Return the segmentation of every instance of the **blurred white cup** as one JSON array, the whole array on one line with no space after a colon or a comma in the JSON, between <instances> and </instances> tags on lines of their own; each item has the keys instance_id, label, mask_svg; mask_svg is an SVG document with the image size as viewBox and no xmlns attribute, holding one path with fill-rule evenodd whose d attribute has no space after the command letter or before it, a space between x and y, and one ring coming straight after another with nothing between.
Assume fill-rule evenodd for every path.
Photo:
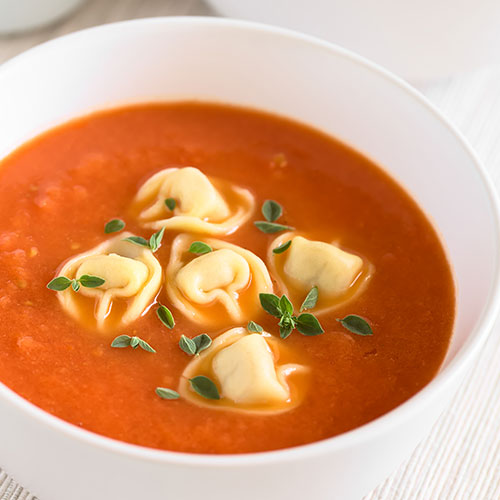
<instances>
[{"instance_id":1,"label":"blurred white cup","mask_svg":"<svg viewBox=\"0 0 500 500\"><path fill-rule=\"evenodd\" d=\"M489 63L500 62L500 0L265 0L209 0L219 13L229 17L258 21L294 29L323 38L352 50L382 65L403 77L416 82L443 77Z\"/></svg>"},{"instance_id":2,"label":"blurred white cup","mask_svg":"<svg viewBox=\"0 0 500 500\"><path fill-rule=\"evenodd\" d=\"M0 0L0 34L9 34L26 31L48 25L62 17L80 4L85 0Z\"/></svg>"}]
</instances>

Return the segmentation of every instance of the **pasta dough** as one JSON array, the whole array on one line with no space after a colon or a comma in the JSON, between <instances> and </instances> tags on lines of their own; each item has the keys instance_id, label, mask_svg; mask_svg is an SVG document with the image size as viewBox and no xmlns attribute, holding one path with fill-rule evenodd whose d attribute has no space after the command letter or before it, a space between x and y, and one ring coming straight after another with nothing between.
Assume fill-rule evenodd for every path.
<instances>
[{"instance_id":1,"label":"pasta dough","mask_svg":"<svg viewBox=\"0 0 500 500\"><path fill-rule=\"evenodd\" d=\"M218 179L210 179L198 169L193 167L164 169L151 177L146 181L137 193L134 204L139 210L138 220L146 227L157 230L163 228L217 235L224 235L233 232L249 218L254 208L254 199L251 193L247 190ZM165 204L166 198L173 198L176 203L174 210L170 210Z\"/></svg>"},{"instance_id":2,"label":"pasta dough","mask_svg":"<svg viewBox=\"0 0 500 500\"><path fill-rule=\"evenodd\" d=\"M327 308L337 304L351 296L370 276L370 265L364 262L362 258L341 249L334 244L318 241L310 240L302 236L291 233L282 234L272 242L268 255L274 271L279 278L280 284L285 293L289 294L295 306L299 307L303 299L314 286L318 287L319 296L318 309ZM272 249L289 240L292 240L289 249L281 254L276 255L272 253Z\"/></svg>"},{"instance_id":3,"label":"pasta dough","mask_svg":"<svg viewBox=\"0 0 500 500\"><path fill-rule=\"evenodd\" d=\"M221 325L246 322L260 307L258 293L271 293L273 289L272 282L266 267L262 260L250 251L224 241L213 239L207 239L203 241L213 248L212 252L197 256L187 252L194 238L185 234L175 238L172 245L170 260L166 272L166 290L172 304L188 317L200 324Z\"/></svg>"},{"instance_id":4,"label":"pasta dough","mask_svg":"<svg viewBox=\"0 0 500 500\"><path fill-rule=\"evenodd\" d=\"M305 391L305 380L308 370L305 366L290 362L279 364L275 360L293 357L282 340L276 338L265 332L261 334L249 333L245 328L237 327L229 330L215 339L210 347L192 360L186 368L181 379L179 390L183 397L198 405L256 413L278 413L292 409L301 402ZM190 388L187 380L201 374L208 375L218 386L222 398L218 401L209 401L199 397ZM293 374L293 380L289 378Z\"/></svg>"},{"instance_id":5,"label":"pasta dough","mask_svg":"<svg viewBox=\"0 0 500 500\"><path fill-rule=\"evenodd\" d=\"M91 299L95 302L94 313L97 327L102 330L109 326L109 320L112 309L116 302L121 302L123 311L117 322L121 326L128 324L138 318L152 302L161 285L162 271L160 264L149 249L124 240L131 233L120 233L120 235L110 239L88 251L71 258L62 268L59 274L70 279L79 278L84 274L98 276L104 279L105 283L97 288L87 288L82 286L77 294L70 289L58 293L58 297L64 309L75 318L81 319L83 302L87 299Z\"/></svg>"}]
</instances>

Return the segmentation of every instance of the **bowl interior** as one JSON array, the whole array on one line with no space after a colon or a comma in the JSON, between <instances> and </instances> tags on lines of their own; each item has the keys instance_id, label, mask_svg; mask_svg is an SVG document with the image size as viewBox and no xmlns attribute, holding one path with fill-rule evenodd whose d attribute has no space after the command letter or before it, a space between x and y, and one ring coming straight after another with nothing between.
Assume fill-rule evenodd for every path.
<instances>
[{"instance_id":1,"label":"bowl interior","mask_svg":"<svg viewBox=\"0 0 500 500\"><path fill-rule=\"evenodd\" d=\"M70 36L65 43L51 42L7 63L0 72L0 158L33 136L57 124L92 111L126 104L161 100L196 99L238 104L274 112L312 125L346 142L381 165L409 191L434 222L447 249L456 277L458 304L455 331L445 366L450 363L466 342L479 333L475 329L490 298L497 278L498 230L496 207L487 183L472 154L445 122L415 93L382 72L341 50L332 50L328 45L282 31L240 23L219 21L170 19L168 31L161 20L149 20L147 31L141 23L128 23L126 36L120 35L123 24L94 30L92 38L83 32Z\"/></svg>"}]
</instances>

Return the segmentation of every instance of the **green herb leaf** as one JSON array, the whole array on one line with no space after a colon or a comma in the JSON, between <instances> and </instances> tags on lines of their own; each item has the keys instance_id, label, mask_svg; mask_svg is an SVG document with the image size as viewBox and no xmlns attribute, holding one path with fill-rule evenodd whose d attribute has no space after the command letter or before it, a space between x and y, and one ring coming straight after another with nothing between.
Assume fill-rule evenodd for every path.
<instances>
[{"instance_id":1,"label":"green herb leaf","mask_svg":"<svg viewBox=\"0 0 500 500\"><path fill-rule=\"evenodd\" d=\"M104 231L107 234L118 232L124 229L125 225L124 221L120 219L112 219L105 224Z\"/></svg>"},{"instance_id":2,"label":"green herb leaf","mask_svg":"<svg viewBox=\"0 0 500 500\"><path fill-rule=\"evenodd\" d=\"M249 321L247 325L247 329L249 332L258 333L262 333L263 331L263 327L253 321Z\"/></svg>"},{"instance_id":3,"label":"green herb leaf","mask_svg":"<svg viewBox=\"0 0 500 500\"><path fill-rule=\"evenodd\" d=\"M190 245L189 252L196 254L204 254L212 252L213 250L209 245L203 242L199 241L195 241Z\"/></svg>"},{"instance_id":4,"label":"green herb leaf","mask_svg":"<svg viewBox=\"0 0 500 500\"><path fill-rule=\"evenodd\" d=\"M61 291L65 290L72 285L72 280L71 280L64 276L59 276L50 281L47 285L47 289L48 288L55 291Z\"/></svg>"},{"instance_id":5,"label":"green herb leaf","mask_svg":"<svg viewBox=\"0 0 500 500\"><path fill-rule=\"evenodd\" d=\"M293 326L289 325L283 325L281 326L280 327L280 336L282 339L286 339L292 332L293 330Z\"/></svg>"},{"instance_id":6,"label":"green herb leaf","mask_svg":"<svg viewBox=\"0 0 500 500\"><path fill-rule=\"evenodd\" d=\"M296 327L299 332L304 335L308 336L312 336L324 333L324 331L316 317L309 313L301 313L296 319Z\"/></svg>"},{"instance_id":7,"label":"green herb leaf","mask_svg":"<svg viewBox=\"0 0 500 500\"><path fill-rule=\"evenodd\" d=\"M274 254L280 254L286 251L291 245L292 241L290 240L288 240L288 241L280 245L272 250Z\"/></svg>"},{"instance_id":8,"label":"green herb leaf","mask_svg":"<svg viewBox=\"0 0 500 500\"><path fill-rule=\"evenodd\" d=\"M283 225L271 222L263 221L255 221L254 224L259 230L267 234L271 234L287 230L293 230L294 228L290 226Z\"/></svg>"},{"instance_id":9,"label":"green herb leaf","mask_svg":"<svg viewBox=\"0 0 500 500\"><path fill-rule=\"evenodd\" d=\"M182 351L189 355L195 355L197 351L197 347L195 341L190 338L189 338L184 335L182 335L179 341L179 347L180 347Z\"/></svg>"},{"instance_id":10,"label":"green herb leaf","mask_svg":"<svg viewBox=\"0 0 500 500\"><path fill-rule=\"evenodd\" d=\"M318 287L314 286L309 292L307 295L300 308L300 312L304 311L305 310L311 309L315 307L318 299Z\"/></svg>"},{"instance_id":11,"label":"green herb leaf","mask_svg":"<svg viewBox=\"0 0 500 500\"><path fill-rule=\"evenodd\" d=\"M112 341L111 346L111 347L118 348L124 348L130 346L132 337L131 337L127 335L119 335Z\"/></svg>"},{"instance_id":12,"label":"green herb leaf","mask_svg":"<svg viewBox=\"0 0 500 500\"><path fill-rule=\"evenodd\" d=\"M81 286L78 280L74 279L71 282L71 286L73 290L73 291L78 292Z\"/></svg>"},{"instance_id":13,"label":"green herb leaf","mask_svg":"<svg viewBox=\"0 0 500 500\"><path fill-rule=\"evenodd\" d=\"M351 314L342 319L337 319L342 325L345 328L351 332L358 335L367 336L373 335L373 331L369 323L363 318L357 315Z\"/></svg>"},{"instance_id":14,"label":"green herb leaf","mask_svg":"<svg viewBox=\"0 0 500 500\"><path fill-rule=\"evenodd\" d=\"M126 238L125 237L124 241L128 241L136 244L140 246L143 246L149 248L149 241L142 237L136 236L131 236Z\"/></svg>"},{"instance_id":15,"label":"green herb leaf","mask_svg":"<svg viewBox=\"0 0 500 500\"><path fill-rule=\"evenodd\" d=\"M280 307L280 301L279 297L273 294L263 293L259 294L260 303L264 310L273 316L280 318L282 315Z\"/></svg>"},{"instance_id":16,"label":"green herb leaf","mask_svg":"<svg viewBox=\"0 0 500 500\"><path fill-rule=\"evenodd\" d=\"M293 306L289 299L285 296L287 295L282 295L281 300L280 298L279 308L283 315L292 315L293 313Z\"/></svg>"},{"instance_id":17,"label":"green herb leaf","mask_svg":"<svg viewBox=\"0 0 500 500\"><path fill-rule=\"evenodd\" d=\"M189 380L192 388L197 394L207 399L218 400L220 399L219 391L217 387L214 382L205 376L197 376Z\"/></svg>"},{"instance_id":18,"label":"green herb leaf","mask_svg":"<svg viewBox=\"0 0 500 500\"><path fill-rule=\"evenodd\" d=\"M131 337L127 335L120 335L113 340L110 347L120 348L131 347L135 349L139 347L148 352L155 353L157 352L145 341L140 338L135 336Z\"/></svg>"},{"instance_id":19,"label":"green herb leaf","mask_svg":"<svg viewBox=\"0 0 500 500\"><path fill-rule=\"evenodd\" d=\"M156 311L157 315L160 320L167 328L171 329L175 326L175 322L172 314L170 310L165 306L160 304Z\"/></svg>"},{"instance_id":20,"label":"green herb leaf","mask_svg":"<svg viewBox=\"0 0 500 500\"><path fill-rule=\"evenodd\" d=\"M261 210L263 215L267 221L272 222L276 221L282 214L282 208L280 204L273 200L266 200L263 205Z\"/></svg>"},{"instance_id":21,"label":"green herb leaf","mask_svg":"<svg viewBox=\"0 0 500 500\"><path fill-rule=\"evenodd\" d=\"M173 198L168 198L166 199L165 200L165 204L169 210L173 211L175 209L176 205L176 200Z\"/></svg>"},{"instance_id":22,"label":"green herb leaf","mask_svg":"<svg viewBox=\"0 0 500 500\"><path fill-rule=\"evenodd\" d=\"M159 248L165 231L165 227L162 228L162 229L155 233L151 236L149 242L149 246L152 252L156 252Z\"/></svg>"},{"instance_id":23,"label":"green herb leaf","mask_svg":"<svg viewBox=\"0 0 500 500\"><path fill-rule=\"evenodd\" d=\"M89 275L83 275L79 278L78 282L79 281L81 285L87 288L95 288L100 286L104 284L105 280L104 279L97 276Z\"/></svg>"},{"instance_id":24,"label":"green herb leaf","mask_svg":"<svg viewBox=\"0 0 500 500\"><path fill-rule=\"evenodd\" d=\"M172 400L179 399L180 397L179 393L169 388L157 387L155 390L155 392L160 398L168 400Z\"/></svg>"},{"instance_id":25,"label":"green herb leaf","mask_svg":"<svg viewBox=\"0 0 500 500\"><path fill-rule=\"evenodd\" d=\"M212 344L212 340L210 336L204 333L197 336L192 339L196 345L196 354L200 353L206 349Z\"/></svg>"}]
</instances>

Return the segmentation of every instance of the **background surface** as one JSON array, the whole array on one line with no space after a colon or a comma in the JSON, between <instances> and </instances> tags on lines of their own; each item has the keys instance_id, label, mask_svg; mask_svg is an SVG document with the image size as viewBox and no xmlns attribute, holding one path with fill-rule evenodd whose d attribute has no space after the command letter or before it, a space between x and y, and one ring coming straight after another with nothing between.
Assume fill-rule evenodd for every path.
<instances>
[{"instance_id":1,"label":"background surface","mask_svg":"<svg viewBox=\"0 0 500 500\"><path fill-rule=\"evenodd\" d=\"M495 328L477 363L456 395L452 404L436 423L431 434L414 452L410 458L382 484L363 500L500 500L500 322ZM420 90L461 130L477 152L493 178L496 187L500 190L500 60L498 65L419 86ZM70 32L99 24L141 17L172 15L215 15L214 11L201 0L88 0L85 4L66 19L51 27L24 35L0 38L0 63L39 43ZM36 500L36 496L27 491L0 468L0 495L0 500ZM58 478L46 478L55 482ZM0 467L2 458L0 449Z\"/></svg>"}]
</instances>

